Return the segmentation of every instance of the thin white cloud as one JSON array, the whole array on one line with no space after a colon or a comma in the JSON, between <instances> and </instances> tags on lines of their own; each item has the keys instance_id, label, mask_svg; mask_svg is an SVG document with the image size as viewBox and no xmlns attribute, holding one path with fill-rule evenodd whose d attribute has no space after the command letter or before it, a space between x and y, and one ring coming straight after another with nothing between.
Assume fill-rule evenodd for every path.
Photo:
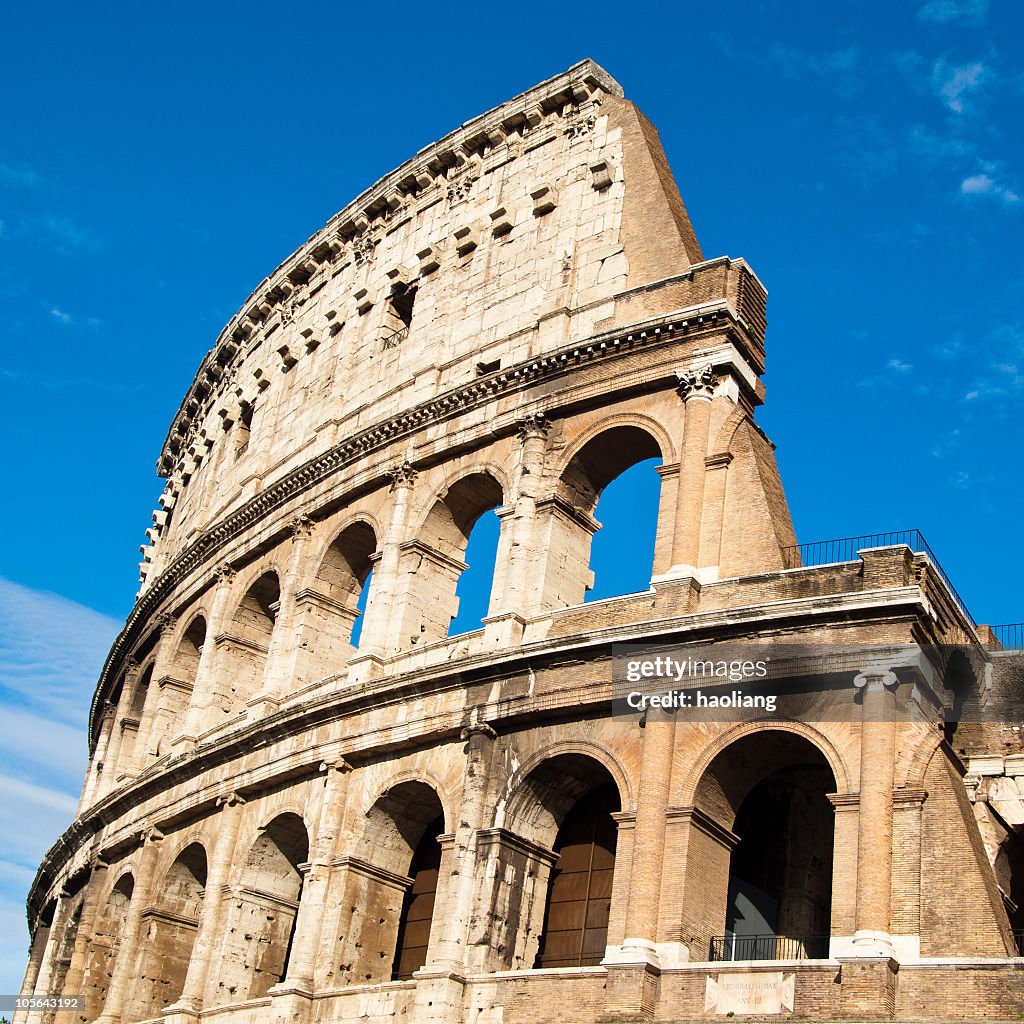
<instances>
[{"instance_id":1,"label":"thin white cloud","mask_svg":"<svg viewBox=\"0 0 1024 1024\"><path fill-rule=\"evenodd\" d=\"M28 941L24 907L26 895L41 858L73 819L87 759L86 719L93 689L110 643L120 626L115 620L57 595L28 588L0 578L0 716L5 724L4 760L0 773L0 923L0 992L19 991Z\"/></svg>"},{"instance_id":2,"label":"thin white cloud","mask_svg":"<svg viewBox=\"0 0 1024 1024\"><path fill-rule=\"evenodd\" d=\"M50 315L61 323L68 324L71 320L70 314L57 308L50 309Z\"/></svg>"},{"instance_id":3,"label":"thin white cloud","mask_svg":"<svg viewBox=\"0 0 1024 1024\"><path fill-rule=\"evenodd\" d=\"M888 361L888 367L893 370L899 372L905 372L913 369L913 364L907 363L897 358L893 358Z\"/></svg>"},{"instance_id":4,"label":"thin white cloud","mask_svg":"<svg viewBox=\"0 0 1024 1024\"><path fill-rule=\"evenodd\" d=\"M965 139L938 135L920 125L916 125L910 132L909 143L911 151L917 155L936 160L944 160L950 158L968 158L976 155L977 147L973 142Z\"/></svg>"},{"instance_id":5,"label":"thin white cloud","mask_svg":"<svg viewBox=\"0 0 1024 1024\"><path fill-rule=\"evenodd\" d=\"M33 188L43 185L47 179L41 174L29 166L23 165L19 166L0 161L0 187L15 188Z\"/></svg>"},{"instance_id":6,"label":"thin white cloud","mask_svg":"<svg viewBox=\"0 0 1024 1024\"><path fill-rule=\"evenodd\" d=\"M956 113L963 113L970 95L977 90L988 76L988 72L983 62L977 61L969 64L949 66L943 59L933 65L932 79L933 87L940 98L950 110Z\"/></svg>"},{"instance_id":7,"label":"thin white cloud","mask_svg":"<svg viewBox=\"0 0 1024 1024\"><path fill-rule=\"evenodd\" d=\"M994 179L988 173L979 173L963 179L960 186L960 193L965 196L972 197L985 197L997 200L1006 205L1013 205L1020 202L1020 196L1010 188Z\"/></svg>"},{"instance_id":8,"label":"thin white cloud","mask_svg":"<svg viewBox=\"0 0 1024 1024\"><path fill-rule=\"evenodd\" d=\"M989 0L929 0L917 12L918 21L940 24L946 24L954 22L964 22L977 23L983 20L988 12Z\"/></svg>"}]
</instances>

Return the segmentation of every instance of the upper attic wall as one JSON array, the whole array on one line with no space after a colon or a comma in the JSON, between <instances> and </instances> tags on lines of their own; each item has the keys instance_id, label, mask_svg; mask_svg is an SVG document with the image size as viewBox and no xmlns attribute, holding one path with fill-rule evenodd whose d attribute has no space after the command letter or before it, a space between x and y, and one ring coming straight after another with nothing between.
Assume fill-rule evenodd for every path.
<instances>
[{"instance_id":1,"label":"upper attic wall","mask_svg":"<svg viewBox=\"0 0 1024 1024\"><path fill-rule=\"evenodd\" d=\"M144 577L163 566L202 530L278 477L346 436L487 373L637 319L637 288L687 272L702 255L655 130L604 71L586 60L426 148L353 202L262 284L227 327L202 365L165 442L159 470L170 479L145 550ZM643 296L643 317L679 308L679 289L665 288L662 297Z\"/></svg>"}]
</instances>

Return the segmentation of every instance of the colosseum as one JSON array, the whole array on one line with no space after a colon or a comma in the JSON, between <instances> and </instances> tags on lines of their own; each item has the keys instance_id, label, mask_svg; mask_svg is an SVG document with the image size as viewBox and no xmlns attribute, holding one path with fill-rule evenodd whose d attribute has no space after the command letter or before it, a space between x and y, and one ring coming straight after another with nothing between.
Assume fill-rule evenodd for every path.
<instances>
[{"instance_id":1,"label":"colosseum","mask_svg":"<svg viewBox=\"0 0 1024 1024\"><path fill-rule=\"evenodd\" d=\"M988 705L1011 684L1016 659L992 629L976 625L920 533L873 535L819 546L797 544L771 443L754 419L764 393L766 290L745 260L703 255L654 129L603 69L585 60L428 145L349 204L258 286L205 356L164 440L157 470L167 481L144 548L141 593L103 668L90 711L90 763L76 819L44 858L29 897L32 942L17 1022L516 1024L763 1019L887 1021L1019 1020L1024 1000L1022 839L1024 752L1012 715L957 718L956 706ZM819 713L700 717L653 702L616 711L619 651L745 649L790 651L750 693L798 682ZM586 602L600 493L613 479L647 459L658 459L660 495L649 586L643 592ZM488 609L479 629L451 636L470 531L492 510L501 524ZM47 996L80 996L76 1011L56 1011ZM879 519L892 516L880 489Z\"/></svg>"}]
</instances>

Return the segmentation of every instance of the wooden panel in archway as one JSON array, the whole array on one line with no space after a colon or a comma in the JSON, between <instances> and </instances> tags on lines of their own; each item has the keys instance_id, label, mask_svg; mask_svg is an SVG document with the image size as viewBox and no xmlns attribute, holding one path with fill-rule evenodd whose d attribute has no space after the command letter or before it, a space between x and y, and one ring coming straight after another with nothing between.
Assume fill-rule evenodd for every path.
<instances>
[{"instance_id":1,"label":"wooden panel in archway","mask_svg":"<svg viewBox=\"0 0 1024 1024\"><path fill-rule=\"evenodd\" d=\"M443 828L443 819L441 817L427 829L414 854L409 873L413 880L412 885L406 894L401 915L392 977L396 980L409 979L415 971L424 966L426 961L441 859L441 849L438 838Z\"/></svg>"},{"instance_id":2,"label":"wooden panel in archway","mask_svg":"<svg viewBox=\"0 0 1024 1024\"><path fill-rule=\"evenodd\" d=\"M547 968L597 965L604 958L607 938L617 833L611 812L618 809L618 798L613 786L601 786L581 798L567 815L559 831L555 846L558 859L553 869L537 966Z\"/></svg>"}]
</instances>

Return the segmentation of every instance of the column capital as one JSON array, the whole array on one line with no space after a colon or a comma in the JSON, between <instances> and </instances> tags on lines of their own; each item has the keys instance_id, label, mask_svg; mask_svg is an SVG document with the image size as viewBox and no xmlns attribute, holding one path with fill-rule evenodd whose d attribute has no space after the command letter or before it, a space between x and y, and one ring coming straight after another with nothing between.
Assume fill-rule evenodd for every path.
<instances>
[{"instance_id":1,"label":"column capital","mask_svg":"<svg viewBox=\"0 0 1024 1024\"><path fill-rule=\"evenodd\" d=\"M177 624L177 617L169 612L161 612L155 619L159 632L162 637L166 636L173 632Z\"/></svg>"},{"instance_id":2,"label":"column capital","mask_svg":"<svg viewBox=\"0 0 1024 1024\"><path fill-rule=\"evenodd\" d=\"M309 516L305 514L299 514L291 519L288 523L288 530L295 541L299 540L303 538L307 538L312 535L315 525L314 520Z\"/></svg>"},{"instance_id":3,"label":"column capital","mask_svg":"<svg viewBox=\"0 0 1024 1024\"><path fill-rule=\"evenodd\" d=\"M485 722L478 722L469 725L463 728L460 733L460 741L466 741L477 735L493 740L497 738L497 733L490 725Z\"/></svg>"},{"instance_id":4,"label":"column capital","mask_svg":"<svg viewBox=\"0 0 1024 1024\"><path fill-rule=\"evenodd\" d=\"M352 765L343 757L339 757L330 761L326 760L320 763L318 770L319 772L345 774L354 770Z\"/></svg>"},{"instance_id":5,"label":"column capital","mask_svg":"<svg viewBox=\"0 0 1024 1024\"><path fill-rule=\"evenodd\" d=\"M385 475L390 479L391 484L390 490L394 491L400 488L412 488L418 473L407 458L392 468L385 471Z\"/></svg>"},{"instance_id":6,"label":"column capital","mask_svg":"<svg viewBox=\"0 0 1024 1024\"><path fill-rule=\"evenodd\" d=\"M516 423L517 433L522 443L526 443L529 439L545 439L551 428L551 423L544 412L536 412L528 415Z\"/></svg>"},{"instance_id":7,"label":"column capital","mask_svg":"<svg viewBox=\"0 0 1024 1024\"><path fill-rule=\"evenodd\" d=\"M218 808L244 805L247 801L237 791L231 791L216 798L215 804Z\"/></svg>"},{"instance_id":8,"label":"column capital","mask_svg":"<svg viewBox=\"0 0 1024 1024\"><path fill-rule=\"evenodd\" d=\"M223 563L216 568L213 574L218 583L222 583L225 585L230 585L237 574L235 569L228 563Z\"/></svg>"},{"instance_id":9,"label":"column capital","mask_svg":"<svg viewBox=\"0 0 1024 1024\"><path fill-rule=\"evenodd\" d=\"M712 364L708 363L700 367L681 370L676 370L677 382L677 391L684 402L695 399L711 400L720 382L719 378L715 375Z\"/></svg>"},{"instance_id":10,"label":"column capital","mask_svg":"<svg viewBox=\"0 0 1024 1024\"><path fill-rule=\"evenodd\" d=\"M869 691L877 691L885 688L894 689L899 683L898 677L887 664L868 664L854 677L853 684L859 689Z\"/></svg>"}]
</instances>

